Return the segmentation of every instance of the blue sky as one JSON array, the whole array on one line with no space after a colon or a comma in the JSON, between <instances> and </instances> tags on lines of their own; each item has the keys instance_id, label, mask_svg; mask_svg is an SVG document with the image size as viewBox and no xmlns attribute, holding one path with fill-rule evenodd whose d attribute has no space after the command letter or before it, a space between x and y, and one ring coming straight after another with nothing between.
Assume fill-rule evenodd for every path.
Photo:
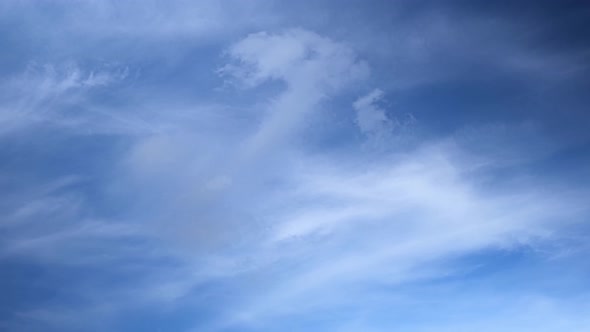
<instances>
[{"instance_id":1,"label":"blue sky","mask_svg":"<svg viewBox=\"0 0 590 332\"><path fill-rule=\"evenodd\" d=\"M590 6L583 1L237 1L10 1L0 3L0 327L1 331L411 331L590 331L590 210L590 114Z\"/></svg>"}]
</instances>

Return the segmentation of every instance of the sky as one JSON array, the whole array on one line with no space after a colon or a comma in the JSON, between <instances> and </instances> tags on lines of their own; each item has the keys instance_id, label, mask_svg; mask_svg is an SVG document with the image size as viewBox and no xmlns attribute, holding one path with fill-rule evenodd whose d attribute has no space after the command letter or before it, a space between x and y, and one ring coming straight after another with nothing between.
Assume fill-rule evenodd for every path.
<instances>
[{"instance_id":1,"label":"sky","mask_svg":"<svg viewBox=\"0 0 590 332\"><path fill-rule=\"evenodd\" d=\"M587 1L381 0L307 1L241 0L79 0L9 0L0 2L0 330L10 332L128 331L181 332L320 331L352 332L590 331L590 75L590 6Z\"/></svg>"}]
</instances>

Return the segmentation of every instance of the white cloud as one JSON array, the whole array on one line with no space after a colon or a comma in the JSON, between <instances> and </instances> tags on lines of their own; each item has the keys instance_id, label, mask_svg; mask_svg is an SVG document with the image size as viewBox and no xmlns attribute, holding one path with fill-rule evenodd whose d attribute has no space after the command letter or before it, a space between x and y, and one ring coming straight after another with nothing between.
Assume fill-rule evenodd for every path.
<instances>
[{"instance_id":1,"label":"white cloud","mask_svg":"<svg viewBox=\"0 0 590 332\"><path fill-rule=\"evenodd\" d=\"M231 123L236 114L228 108L216 109L218 117L208 117L206 109L202 121L221 122L207 125L217 130L202 130L202 124L178 123L175 130L139 137L124 163L132 186L142 193L141 197L161 197L162 207L149 206L145 208L157 210L152 214L156 227L162 227L162 232L191 246L210 248L228 245L246 232L251 232L253 237L259 237L258 231L249 228L248 223L253 218L251 209L264 204L260 191L267 187L266 181L274 177L282 182L279 155L290 154L295 147L292 138L304 131L304 118L321 111L320 104L323 99L367 77L367 66L347 47L311 32L298 29L279 34L258 33L250 35L232 46L227 53L234 61L220 71L231 79L245 80L252 86L276 78L286 83L284 89L261 111L243 122L240 130L234 130ZM195 109L195 116L199 116L201 109ZM224 208L229 204L231 209Z\"/></svg>"},{"instance_id":2,"label":"white cloud","mask_svg":"<svg viewBox=\"0 0 590 332\"><path fill-rule=\"evenodd\" d=\"M359 98L352 104L356 112L356 123L362 133L374 143L383 143L392 144L396 138L399 144L402 137L405 139L409 138L409 131L416 122L414 117L410 114L406 114L402 117L396 117L389 115L384 108L378 104L384 99L384 92L379 89L376 89L366 95Z\"/></svg>"},{"instance_id":3,"label":"white cloud","mask_svg":"<svg viewBox=\"0 0 590 332\"><path fill-rule=\"evenodd\" d=\"M356 286L378 282L397 284L426 277L432 278L449 272L440 269L447 260L483 250L506 250L555 240L569 224L579 222L582 213L580 197L581 193L574 190L568 193L562 189L542 188L532 183L502 189L481 187L477 173L465 159L446 143L423 147L410 153L386 158L378 162L359 163L360 155L337 160L327 156L320 161L299 156L300 162L287 176L294 182L291 192L273 198L270 203L280 204L271 214L273 230L267 239L265 250L284 253L277 260L292 267L289 275L263 294L254 297L251 304L243 309L243 313L233 318L240 324L264 321L273 317L348 305L346 299L339 295L341 289L348 288L350 297ZM285 207L279 202L293 202Z\"/></svg>"},{"instance_id":4,"label":"white cloud","mask_svg":"<svg viewBox=\"0 0 590 332\"><path fill-rule=\"evenodd\" d=\"M255 134L246 140L241 158L249 159L273 145L282 144L300 125L302 120L319 107L321 101L366 78L369 71L367 64L363 61L359 60L353 50L346 46L312 32L300 29L292 29L279 34L271 34L264 32L252 34L230 47L228 53L235 61L221 68L220 74L252 87L268 80L280 80L286 84L286 89L269 105L268 114Z\"/></svg>"},{"instance_id":5,"label":"white cloud","mask_svg":"<svg viewBox=\"0 0 590 332\"><path fill-rule=\"evenodd\" d=\"M244 295L223 311L221 324L263 323L284 314L307 313L329 307L351 305L361 286L377 281L395 284L440 275L448 259L487 249L499 250L556 238L567 225L563 220L578 221L581 192L528 183L512 186L487 188L481 184L482 174L470 162L474 156L451 143L429 142L404 154L380 154L376 158L355 152L333 153L324 149L320 158L295 143L294 137L305 135L305 118L321 112L322 103L369 77L368 65L348 46L301 28L276 33L262 32L249 35L226 50L231 62L220 69L221 76L250 88L264 88L264 83L279 82L282 88L260 112L241 122L225 107L210 111L192 107L194 122L170 116L168 129L136 137L122 163L116 165L112 182L123 188L132 202L126 213L128 226L82 218L79 224L54 229L41 236L11 239L2 248L4 254L25 254L59 262L99 261L111 241L127 236L135 238L159 236L166 256L183 262L183 267L159 267L155 277L141 282L129 293L145 293L141 300L173 302L190 293L198 284L243 275ZM18 85L19 116L41 120L54 119L53 104L77 103L85 91L113 83L126 77L127 69L112 72L85 70L75 66L59 69L50 66ZM392 139L390 134L407 125L378 105L384 93L377 89L353 102L358 127L368 138ZM14 218L38 218L64 209L56 204L78 208L75 201L51 192L16 208ZM186 19L165 25L161 34L202 33L220 22L205 22L203 27L190 25L189 14L175 7L168 12ZM128 21L116 21L112 31L148 36L158 25L141 25L145 18L141 12ZM134 255L146 247L131 248L117 246L117 257L125 256L122 247ZM27 102L21 91L32 90L35 97ZM153 106L159 112L177 108L160 104ZM125 298L128 293L114 291L113 299ZM114 19L108 8L106 22ZM92 30L85 21L77 23Z\"/></svg>"},{"instance_id":6,"label":"white cloud","mask_svg":"<svg viewBox=\"0 0 590 332\"><path fill-rule=\"evenodd\" d=\"M85 70L76 65L57 66L52 64L40 65L33 63L22 74L2 82L2 86L7 97L0 104L0 133L7 133L41 123L49 123L57 125L81 127L88 124L84 120L84 115L88 116L89 111L85 110L75 116L64 114L63 110L73 106L85 104L86 96L91 90L113 84L122 81L127 77L129 70L125 67L116 67L108 66L99 69Z\"/></svg>"},{"instance_id":7,"label":"white cloud","mask_svg":"<svg viewBox=\"0 0 590 332\"><path fill-rule=\"evenodd\" d=\"M279 34L271 34L264 32L252 34L235 44L228 50L228 54L237 60L237 64L227 65L220 70L222 74L233 76L242 81L249 86L255 86L266 80L277 79L284 80L292 87L310 86L314 89L321 89L324 94L345 86L350 83L366 77L368 73L368 67L366 63L359 60L351 48L309 31L301 29L291 29Z\"/></svg>"},{"instance_id":8,"label":"white cloud","mask_svg":"<svg viewBox=\"0 0 590 332\"><path fill-rule=\"evenodd\" d=\"M252 88L269 81L278 81L285 85L263 112L256 113L247 123L252 129L230 134L214 132L142 138L131 152L128 172L141 177L138 191L152 195L159 204L150 208L160 234L192 254L209 257L199 262L194 283L220 276L257 275L264 284L265 293L247 292L218 324L262 323L284 314L305 313L347 303L340 291L344 288L368 284L376 281L396 284L446 273L444 261L486 249L502 250L554 240L567 226L563 220L577 221L580 214L579 192L550 188L545 189L533 182L487 188L481 184L488 169L479 169L471 163L478 156L462 149L462 141L426 142L416 149L401 153L380 154L377 158L357 153L325 153L318 157L297 146L291 138L304 132L303 119L321 109L322 102L366 77L368 68L348 47L305 30L289 30L279 34L259 33L250 35L228 49L227 54L233 61L219 70L223 76ZM401 126L399 120L387 117L384 109L376 105L384 93L375 90L354 103L360 129L369 136L382 135ZM193 288L190 280L174 289L174 298ZM224 144L207 144L222 139Z\"/></svg>"},{"instance_id":9,"label":"white cloud","mask_svg":"<svg viewBox=\"0 0 590 332\"><path fill-rule=\"evenodd\" d=\"M375 89L367 95L356 100L353 105L357 113L357 124L362 132L367 135L375 135L382 136L393 130L393 123L387 116L384 110L375 105L383 96L383 92L379 89Z\"/></svg>"}]
</instances>

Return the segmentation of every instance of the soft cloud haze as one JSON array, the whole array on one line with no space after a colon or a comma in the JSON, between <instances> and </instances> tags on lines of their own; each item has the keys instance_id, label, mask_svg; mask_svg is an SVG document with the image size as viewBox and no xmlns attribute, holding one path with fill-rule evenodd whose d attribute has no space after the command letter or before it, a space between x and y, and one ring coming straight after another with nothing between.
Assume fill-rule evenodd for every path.
<instances>
[{"instance_id":1,"label":"soft cloud haze","mask_svg":"<svg viewBox=\"0 0 590 332\"><path fill-rule=\"evenodd\" d=\"M590 328L590 297L588 256L590 159L588 72L590 7L580 2L543 2L433 1L409 2L366 1L295 3L268 1L134 1L32 2L8 1L0 5L0 43L5 51L0 57L0 319L2 331L298 331L582 331Z\"/></svg>"}]
</instances>

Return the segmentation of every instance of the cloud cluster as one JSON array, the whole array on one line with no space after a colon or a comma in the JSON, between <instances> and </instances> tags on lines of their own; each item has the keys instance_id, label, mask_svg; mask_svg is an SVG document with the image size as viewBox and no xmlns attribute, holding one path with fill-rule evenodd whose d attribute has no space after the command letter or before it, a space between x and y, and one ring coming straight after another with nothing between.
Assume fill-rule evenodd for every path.
<instances>
[{"instance_id":1,"label":"cloud cluster","mask_svg":"<svg viewBox=\"0 0 590 332\"><path fill-rule=\"evenodd\" d=\"M572 236L584 226L588 213L584 183L544 178L542 162L561 147L528 125L465 124L448 131L423 134L413 132L419 107L392 107L384 102L402 97L400 87L412 90L420 84L442 79L452 69L439 67L436 57L463 52L454 49L464 37L444 17L416 30L400 29L395 43L375 48L382 35L367 35L365 44L302 28L275 29L265 3L159 1L115 3L90 1L60 15L42 15L25 2L0 5L9 11L29 10L69 39L83 33L91 40L71 46L74 56L93 54L74 65L60 65L60 55L0 81L0 161L0 187L4 187L0 207L0 267L28 282L31 267L49 276L30 285L40 300L26 303L26 291L17 292L1 327L10 330L82 330L89 328L135 330L128 313L142 321L166 320L167 329L207 331L255 330L282 331L291 323L294 330L381 331L407 327L409 331L482 330L494 323L482 313L496 311L503 326L514 323L526 330L545 327L579 329L589 325L576 308L560 309L572 296L536 294L533 288L490 295L498 276L482 289L462 281L489 265L505 263L514 255L535 255L540 261L579 250ZM551 64L507 56L493 64L510 70L532 72ZM394 78L367 62L381 52L392 57ZM31 26L25 33L43 36L53 56L63 43ZM531 271L553 273L546 263L541 268L508 272L521 283ZM553 325L531 322L536 314L552 317ZM430 122L448 117L445 103ZM110 60L121 52L125 65L110 65ZM575 300L585 309L590 302L583 295ZM466 313L474 301L480 303L476 312ZM575 325L561 322L564 317L578 320ZM54 9L64 5L58 1L46 6ZM265 29L251 34L254 27L265 24ZM436 323L412 322L421 317ZM494 38L494 45L510 45ZM0 322L5 316L0 302ZM452 318L461 313L464 322Z\"/></svg>"},{"instance_id":2,"label":"cloud cluster","mask_svg":"<svg viewBox=\"0 0 590 332\"><path fill-rule=\"evenodd\" d=\"M215 241L210 262L228 263L199 266L197 275L261 277L266 286L264 293L252 292L234 302L225 318L213 325L212 330L230 326L263 326L277 316L306 314L340 306L355 306L338 294L340 289L380 282L398 284L421 278L434 278L449 273L443 262L482 250L505 250L536 245L559 236L566 220L573 222L580 219L580 192L564 193L529 182L505 187L482 184L492 165L479 168L472 163L477 158L490 158L500 166L504 161L462 150L462 142L452 137L441 141L427 141L406 152L389 152L375 160L371 153L333 154L325 151L321 156L306 151L291 138L305 132L301 120L313 111L321 111L321 104L337 92L335 82L347 82L365 77L365 65L344 47L310 32L295 30L280 34L256 33L231 46L227 53L237 61L223 67L221 73L235 78L251 88L270 80L283 81L283 89L257 118L260 122L251 133L224 147L223 157L213 148L192 150L196 136L181 138L163 146L150 144L150 153L157 153L156 162L163 162L169 154L173 163L161 165L166 175L159 175L176 184L170 188L174 202L162 204L175 210L165 222L166 226L180 231L172 237L201 242ZM383 95L379 89L354 101L359 130L366 135L386 135L400 126L374 103ZM151 167L154 163L144 159L136 164ZM202 281L201 277L187 287L188 291ZM289 265L288 275L281 269ZM255 290L261 285L249 284Z\"/></svg>"}]
</instances>

